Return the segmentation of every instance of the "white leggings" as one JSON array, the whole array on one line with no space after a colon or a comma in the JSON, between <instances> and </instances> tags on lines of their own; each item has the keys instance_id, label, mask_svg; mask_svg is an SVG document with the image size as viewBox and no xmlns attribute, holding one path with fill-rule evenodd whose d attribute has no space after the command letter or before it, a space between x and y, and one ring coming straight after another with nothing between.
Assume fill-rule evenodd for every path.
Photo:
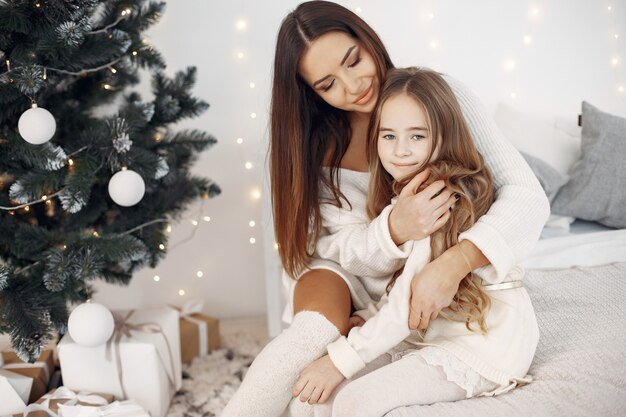
<instances>
[{"instance_id":1,"label":"white leggings","mask_svg":"<svg viewBox=\"0 0 626 417\"><path fill-rule=\"evenodd\" d=\"M315 417L381 417L395 408L413 405L427 405L439 402L457 401L496 389L498 385L483 378L450 354L440 348L429 347L409 353L396 360L390 363L392 354L383 355L358 374L341 384L326 403L313 406ZM445 359L445 364L439 360Z\"/></svg>"}]
</instances>

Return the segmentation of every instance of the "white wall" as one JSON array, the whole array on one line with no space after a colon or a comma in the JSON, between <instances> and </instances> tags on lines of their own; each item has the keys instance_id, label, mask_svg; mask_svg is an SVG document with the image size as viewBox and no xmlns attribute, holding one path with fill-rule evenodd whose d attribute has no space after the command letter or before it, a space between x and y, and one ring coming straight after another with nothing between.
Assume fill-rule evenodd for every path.
<instances>
[{"instance_id":1,"label":"white wall","mask_svg":"<svg viewBox=\"0 0 626 417\"><path fill-rule=\"evenodd\" d=\"M149 42L157 46L167 59L169 74L190 64L199 68L196 94L212 105L204 115L183 125L204 129L214 134L220 143L203 154L194 171L217 181L223 189L222 195L205 203L204 214L212 218L207 224L194 214L199 206L189 209L189 219L197 217L200 223L193 239L171 250L166 260L155 269L140 271L127 289L99 283L96 299L114 308L183 303L188 298L202 298L205 303L205 312L221 317L261 315L269 309L276 318L279 313L278 265L273 247L266 179L267 120L274 43L280 20L299 2L286 0L266 2L253 1L171 0L161 21L150 33ZM550 0L533 2L484 0L406 1L383 2L372 0L339 2L354 10L361 8L361 15L381 36L397 66L422 65L451 74L465 83L481 97L491 112L499 102L506 102L530 114L552 121L556 114L576 120L583 99L606 111L626 117L626 92L620 93L618 87L626 88L626 1ZM171 244L188 237L194 226L188 221L173 226ZM261 190L264 196L256 201L249 195L254 188ZM246 19L245 30L237 30L237 19ZM270 327L274 335L279 325L273 320ZM254 165L250 171L243 167L248 160ZM514 70L506 67L510 60L515 61ZM149 92L146 81L139 91ZM205 274L201 279L195 275L199 269ZM158 283L152 279L156 273L162 278ZM530 44L524 43L524 36L531 36ZM249 220L257 222L255 227L248 227ZM238 136L244 139L242 144L235 143ZM187 291L183 297L177 293L180 289ZM251 236L257 240L255 244L248 243ZM266 294L266 275L270 289Z\"/></svg>"}]
</instances>

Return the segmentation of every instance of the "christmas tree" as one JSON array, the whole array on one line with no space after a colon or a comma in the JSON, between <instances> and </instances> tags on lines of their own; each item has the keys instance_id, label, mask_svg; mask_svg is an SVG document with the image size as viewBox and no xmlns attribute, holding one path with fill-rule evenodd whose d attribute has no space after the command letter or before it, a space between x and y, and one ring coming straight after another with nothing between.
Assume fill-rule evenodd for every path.
<instances>
[{"instance_id":1,"label":"christmas tree","mask_svg":"<svg viewBox=\"0 0 626 417\"><path fill-rule=\"evenodd\" d=\"M190 91L195 83L196 70L192 66L170 78L164 74L165 62L159 53L141 34L158 20L165 3L136 0L0 0L0 333L9 333L14 349L23 360L34 361L56 332L66 332L69 304L88 300L93 293L92 284L96 278L119 284L127 284L136 270L147 265L154 267L166 255L168 222L178 220L187 205L198 198L208 198L220 193L219 187L208 179L191 175L189 170L199 153L216 142L212 136L200 130L169 131L168 126L182 119L196 116L208 108L208 104L192 96ZM126 88L139 82L139 69L147 69L152 75L153 100L146 101ZM101 116L104 103L118 110L115 115Z\"/></svg>"}]
</instances>

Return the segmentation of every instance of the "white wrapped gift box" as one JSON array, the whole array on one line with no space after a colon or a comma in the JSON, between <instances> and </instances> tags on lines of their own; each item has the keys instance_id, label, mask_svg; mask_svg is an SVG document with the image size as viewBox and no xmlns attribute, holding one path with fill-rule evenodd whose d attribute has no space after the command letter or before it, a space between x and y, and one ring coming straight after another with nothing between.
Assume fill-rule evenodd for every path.
<instances>
[{"instance_id":1,"label":"white wrapped gift box","mask_svg":"<svg viewBox=\"0 0 626 417\"><path fill-rule=\"evenodd\" d=\"M11 414L15 414L22 411L28 402L29 397L33 381L33 379L28 377L5 370L0 369L0 415Z\"/></svg>"},{"instance_id":2,"label":"white wrapped gift box","mask_svg":"<svg viewBox=\"0 0 626 417\"><path fill-rule=\"evenodd\" d=\"M182 385L178 311L168 307L127 311L113 311L116 321L116 332L108 344L95 347L86 347L76 344L67 333L57 346L65 386L71 390L108 393L113 394L118 399L133 399L150 413L152 417L164 417L174 394ZM124 318L131 314L126 321L131 328L120 329L120 318ZM118 357L121 370L121 381L118 369ZM115 346L114 340L119 338L119 345ZM144 328L142 332L134 328Z\"/></svg>"}]
</instances>

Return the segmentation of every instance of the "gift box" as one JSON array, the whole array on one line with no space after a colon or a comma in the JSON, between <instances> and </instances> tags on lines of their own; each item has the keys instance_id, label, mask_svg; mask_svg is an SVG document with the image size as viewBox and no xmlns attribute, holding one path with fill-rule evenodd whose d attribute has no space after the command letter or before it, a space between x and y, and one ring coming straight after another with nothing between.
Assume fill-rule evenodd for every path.
<instances>
[{"instance_id":1,"label":"gift box","mask_svg":"<svg viewBox=\"0 0 626 417\"><path fill-rule=\"evenodd\" d=\"M100 407L109 404L114 400L114 396L110 394L93 394L85 392L76 393L70 390L66 387L59 387L42 396L37 402L26 407L18 414L14 414L14 417L49 417L48 410L59 415L59 408L61 404L70 405L78 405L96 407Z\"/></svg>"},{"instance_id":2,"label":"gift box","mask_svg":"<svg viewBox=\"0 0 626 417\"><path fill-rule=\"evenodd\" d=\"M0 352L4 363L1 369L12 373L21 375L32 379L32 386L26 403L31 403L36 401L47 392L49 379L51 374L54 370L54 352L50 349L46 349L41 354L38 360L34 363L27 363L21 360L14 351L6 351Z\"/></svg>"},{"instance_id":3,"label":"gift box","mask_svg":"<svg viewBox=\"0 0 626 417\"><path fill-rule=\"evenodd\" d=\"M113 311L115 322L115 332L107 344L94 347L78 346L67 333L56 346L62 370L64 386L74 391L103 392L111 393L118 399L134 399L154 417L164 417L167 411L172 397L182 384L179 333L179 314L176 310L167 307L163 308L124 311Z\"/></svg>"},{"instance_id":4,"label":"gift box","mask_svg":"<svg viewBox=\"0 0 626 417\"><path fill-rule=\"evenodd\" d=\"M219 326L219 320L201 313L203 306L202 302L193 300L186 303L180 310L180 334L181 356L182 362L188 364L196 357L206 356L210 352L220 347L221 341Z\"/></svg>"},{"instance_id":5,"label":"gift box","mask_svg":"<svg viewBox=\"0 0 626 417\"><path fill-rule=\"evenodd\" d=\"M0 415L10 414L18 412L24 408L28 402L32 386L33 379L25 376L0 369Z\"/></svg>"}]
</instances>

